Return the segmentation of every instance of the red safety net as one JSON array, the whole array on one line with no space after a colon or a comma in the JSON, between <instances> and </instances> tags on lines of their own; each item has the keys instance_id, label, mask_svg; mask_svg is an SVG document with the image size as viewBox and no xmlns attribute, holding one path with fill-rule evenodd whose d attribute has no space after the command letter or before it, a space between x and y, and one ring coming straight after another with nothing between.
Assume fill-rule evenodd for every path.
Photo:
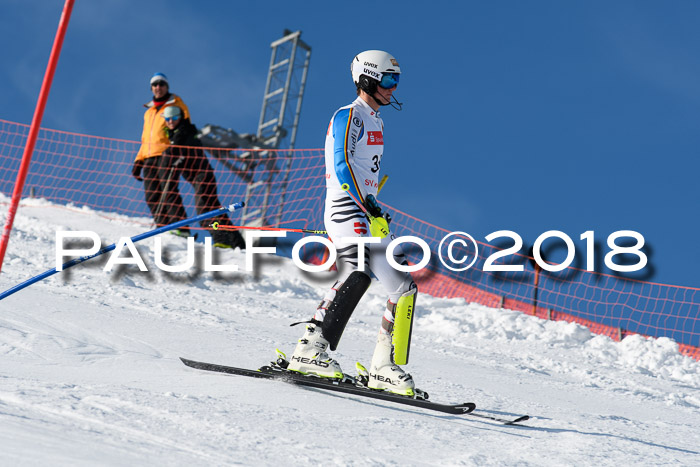
<instances>
[{"instance_id":1,"label":"red safety net","mask_svg":"<svg viewBox=\"0 0 700 467\"><path fill-rule=\"evenodd\" d=\"M482 267L488 257L499 251L494 245L480 242L478 259L473 267L465 271L451 271L436 259L440 242L450 232L389 206L393 217L392 230L399 236L416 235L430 246L431 260L425 268L413 274L420 291L439 297L459 297L491 307L517 310L546 319L577 322L597 332L618 340L629 334L671 338L679 343L680 352L700 360L700 289L643 282L569 267L559 272L536 271L525 256L516 253L508 257L508 264L525 264L523 272L485 272ZM144 184L134 179L131 173L134 158L141 143L51 130L41 129L23 195L44 198L56 203L90 207L107 216L117 214L152 219L155 211L163 210L174 213L169 221L179 220L179 202L189 218L208 206L201 200L203 191L211 194L213 181L199 173L210 169L176 169L172 173L173 196L155 196L149 207L145 201ZM219 202L225 205L245 200L247 205L231 219L231 224L323 230L324 166L323 151L319 149L265 151L259 150L204 148L203 154L213 172ZM28 125L0 120L0 191L9 196L12 191L29 129ZM405 244L403 248L414 265L424 257L420 247ZM325 253L322 249L308 249L304 258L319 261ZM196 157L201 148L181 148L184 157ZM206 225L198 231L206 236Z\"/></svg>"}]
</instances>

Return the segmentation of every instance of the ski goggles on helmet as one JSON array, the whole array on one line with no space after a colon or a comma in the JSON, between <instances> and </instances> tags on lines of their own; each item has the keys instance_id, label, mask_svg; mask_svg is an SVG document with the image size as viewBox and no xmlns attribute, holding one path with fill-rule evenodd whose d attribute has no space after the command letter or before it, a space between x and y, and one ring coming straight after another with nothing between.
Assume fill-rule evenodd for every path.
<instances>
[{"instance_id":1,"label":"ski goggles on helmet","mask_svg":"<svg viewBox=\"0 0 700 467\"><path fill-rule=\"evenodd\" d=\"M385 89L390 89L398 85L399 81L400 73L384 73L380 82L379 81L379 86Z\"/></svg>"},{"instance_id":2,"label":"ski goggles on helmet","mask_svg":"<svg viewBox=\"0 0 700 467\"><path fill-rule=\"evenodd\" d=\"M175 122L179 120L180 119L180 115L174 115L176 116L167 117L163 117L166 122Z\"/></svg>"}]
</instances>

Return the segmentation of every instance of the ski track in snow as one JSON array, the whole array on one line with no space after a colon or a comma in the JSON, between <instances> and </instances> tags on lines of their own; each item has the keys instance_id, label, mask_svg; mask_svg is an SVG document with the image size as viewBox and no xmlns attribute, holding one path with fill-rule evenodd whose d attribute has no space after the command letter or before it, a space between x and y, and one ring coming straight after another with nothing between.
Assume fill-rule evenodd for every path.
<instances>
[{"instance_id":1,"label":"ski track in snow","mask_svg":"<svg viewBox=\"0 0 700 467\"><path fill-rule=\"evenodd\" d=\"M529 413L533 418L520 426L505 426L473 417L443 415L405 406L275 382L197 371L180 364L178 356L254 369L275 358L275 347L290 354L303 329L288 324L310 318L332 277L308 278L287 259L265 258L255 274L244 272L245 256L241 251L216 251L219 264L238 264L242 272L165 274L154 267L152 238L136 244L150 270L147 274L132 266L110 273L102 272L105 260L95 259L53 276L0 301L0 465L445 465L700 465L700 363L679 354L674 341L631 336L618 343L572 323L545 321L510 310L496 310L458 300L419 295L409 371L436 402L476 402L478 412L508 418ZM111 220L88 209L57 207L43 200L25 200L18 212L0 280L2 291L55 266L55 230L95 230L106 244L143 232L149 220L115 216ZM349 373L358 359L368 365L386 300L381 286L374 282L350 321L335 356ZM162 236L173 264L185 260L185 240L166 234Z\"/></svg>"}]
</instances>

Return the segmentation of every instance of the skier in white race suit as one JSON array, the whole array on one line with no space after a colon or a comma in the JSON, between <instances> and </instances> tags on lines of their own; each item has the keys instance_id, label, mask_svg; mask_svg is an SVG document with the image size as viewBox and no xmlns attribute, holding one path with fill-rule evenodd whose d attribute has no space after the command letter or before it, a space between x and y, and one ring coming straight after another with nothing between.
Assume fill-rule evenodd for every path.
<instances>
[{"instance_id":1,"label":"skier in white race suit","mask_svg":"<svg viewBox=\"0 0 700 467\"><path fill-rule=\"evenodd\" d=\"M385 256L386 247L394 237L389 228L390 216L382 210L376 199L383 148L383 122L379 115L380 106L391 105L392 94L397 88L401 71L398 63L392 55L378 50L369 50L356 55L351 64L352 77L357 89L358 99L336 111L329 124L325 144L326 182L325 227L336 249L339 278L322 300L313 317L307 324L305 333L298 343L288 365L289 370L330 378L343 378L343 372L338 362L327 355L327 349L335 350L350 316L371 282L370 273L374 274L389 295L369 371L357 366L369 387L407 396L417 396L414 381L399 365L407 363L413 312L417 288L409 273L400 271L391 266ZM398 246L393 252L397 264L408 265L403 253ZM357 243L360 238L378 243ZM401 316L400 324L394 325L397 314Z\"/></svg>"}]
</instances>

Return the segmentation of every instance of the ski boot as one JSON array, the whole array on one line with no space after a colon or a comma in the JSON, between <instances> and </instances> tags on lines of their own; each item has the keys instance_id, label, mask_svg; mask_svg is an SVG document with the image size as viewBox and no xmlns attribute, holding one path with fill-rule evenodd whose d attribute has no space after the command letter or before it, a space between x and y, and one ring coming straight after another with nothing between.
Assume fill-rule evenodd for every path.
<instances>
[{"instance_id":1,"label":"ski boot","mask_svg":"<svg viewBox=\"0 0 700 467\"><path fill-rule=\"evenodd\" d=\"M246 248L245 241L239 231L221 230L217 230L212 233L213 246L219 248L230 248L232 249L239 248L242 250Z\"/></svg>"},{"instance_id":2,"label":"ski boot","mask_svg":"<svg viewBox=\"0 0 700 467\"><path fill-rule=\"evenodd\" d=\"M175 229L170 231L171 234L177 236L185 238L192 236L190 231L189 228L181 228L179 229Z\"/></svg>"},{"instance_id":3,"label":"ski boot","mask_svg":"<svg viewBox=\"0 0 700 467\"><path fill-rule=\"evenodd\" d=\"M326 351L330 343L322 335L321 328L314 323L312 323L307 326L305 334L299 341L288 363L287 370L305 374L310 374L325 378L343 379L344 375L342 370L337 361L329 357Z\"/></svg>"},{"instance_id":4,"label":"ski boot","mask_svg":"<svg viewBox=\"0 0 700 467\"><path fill-rule=\"evenodd\" d=\"M401 395L418 398L428 398L422 396L425 392L415 389L415 384L411 375L405 372L402 368L395 364L393 356L393 348L390 335L381 331L377 337L377 342L368 374L366 378L368 388L379 390L385 390L389 392Z\"/></svg>"}]
</instances>

